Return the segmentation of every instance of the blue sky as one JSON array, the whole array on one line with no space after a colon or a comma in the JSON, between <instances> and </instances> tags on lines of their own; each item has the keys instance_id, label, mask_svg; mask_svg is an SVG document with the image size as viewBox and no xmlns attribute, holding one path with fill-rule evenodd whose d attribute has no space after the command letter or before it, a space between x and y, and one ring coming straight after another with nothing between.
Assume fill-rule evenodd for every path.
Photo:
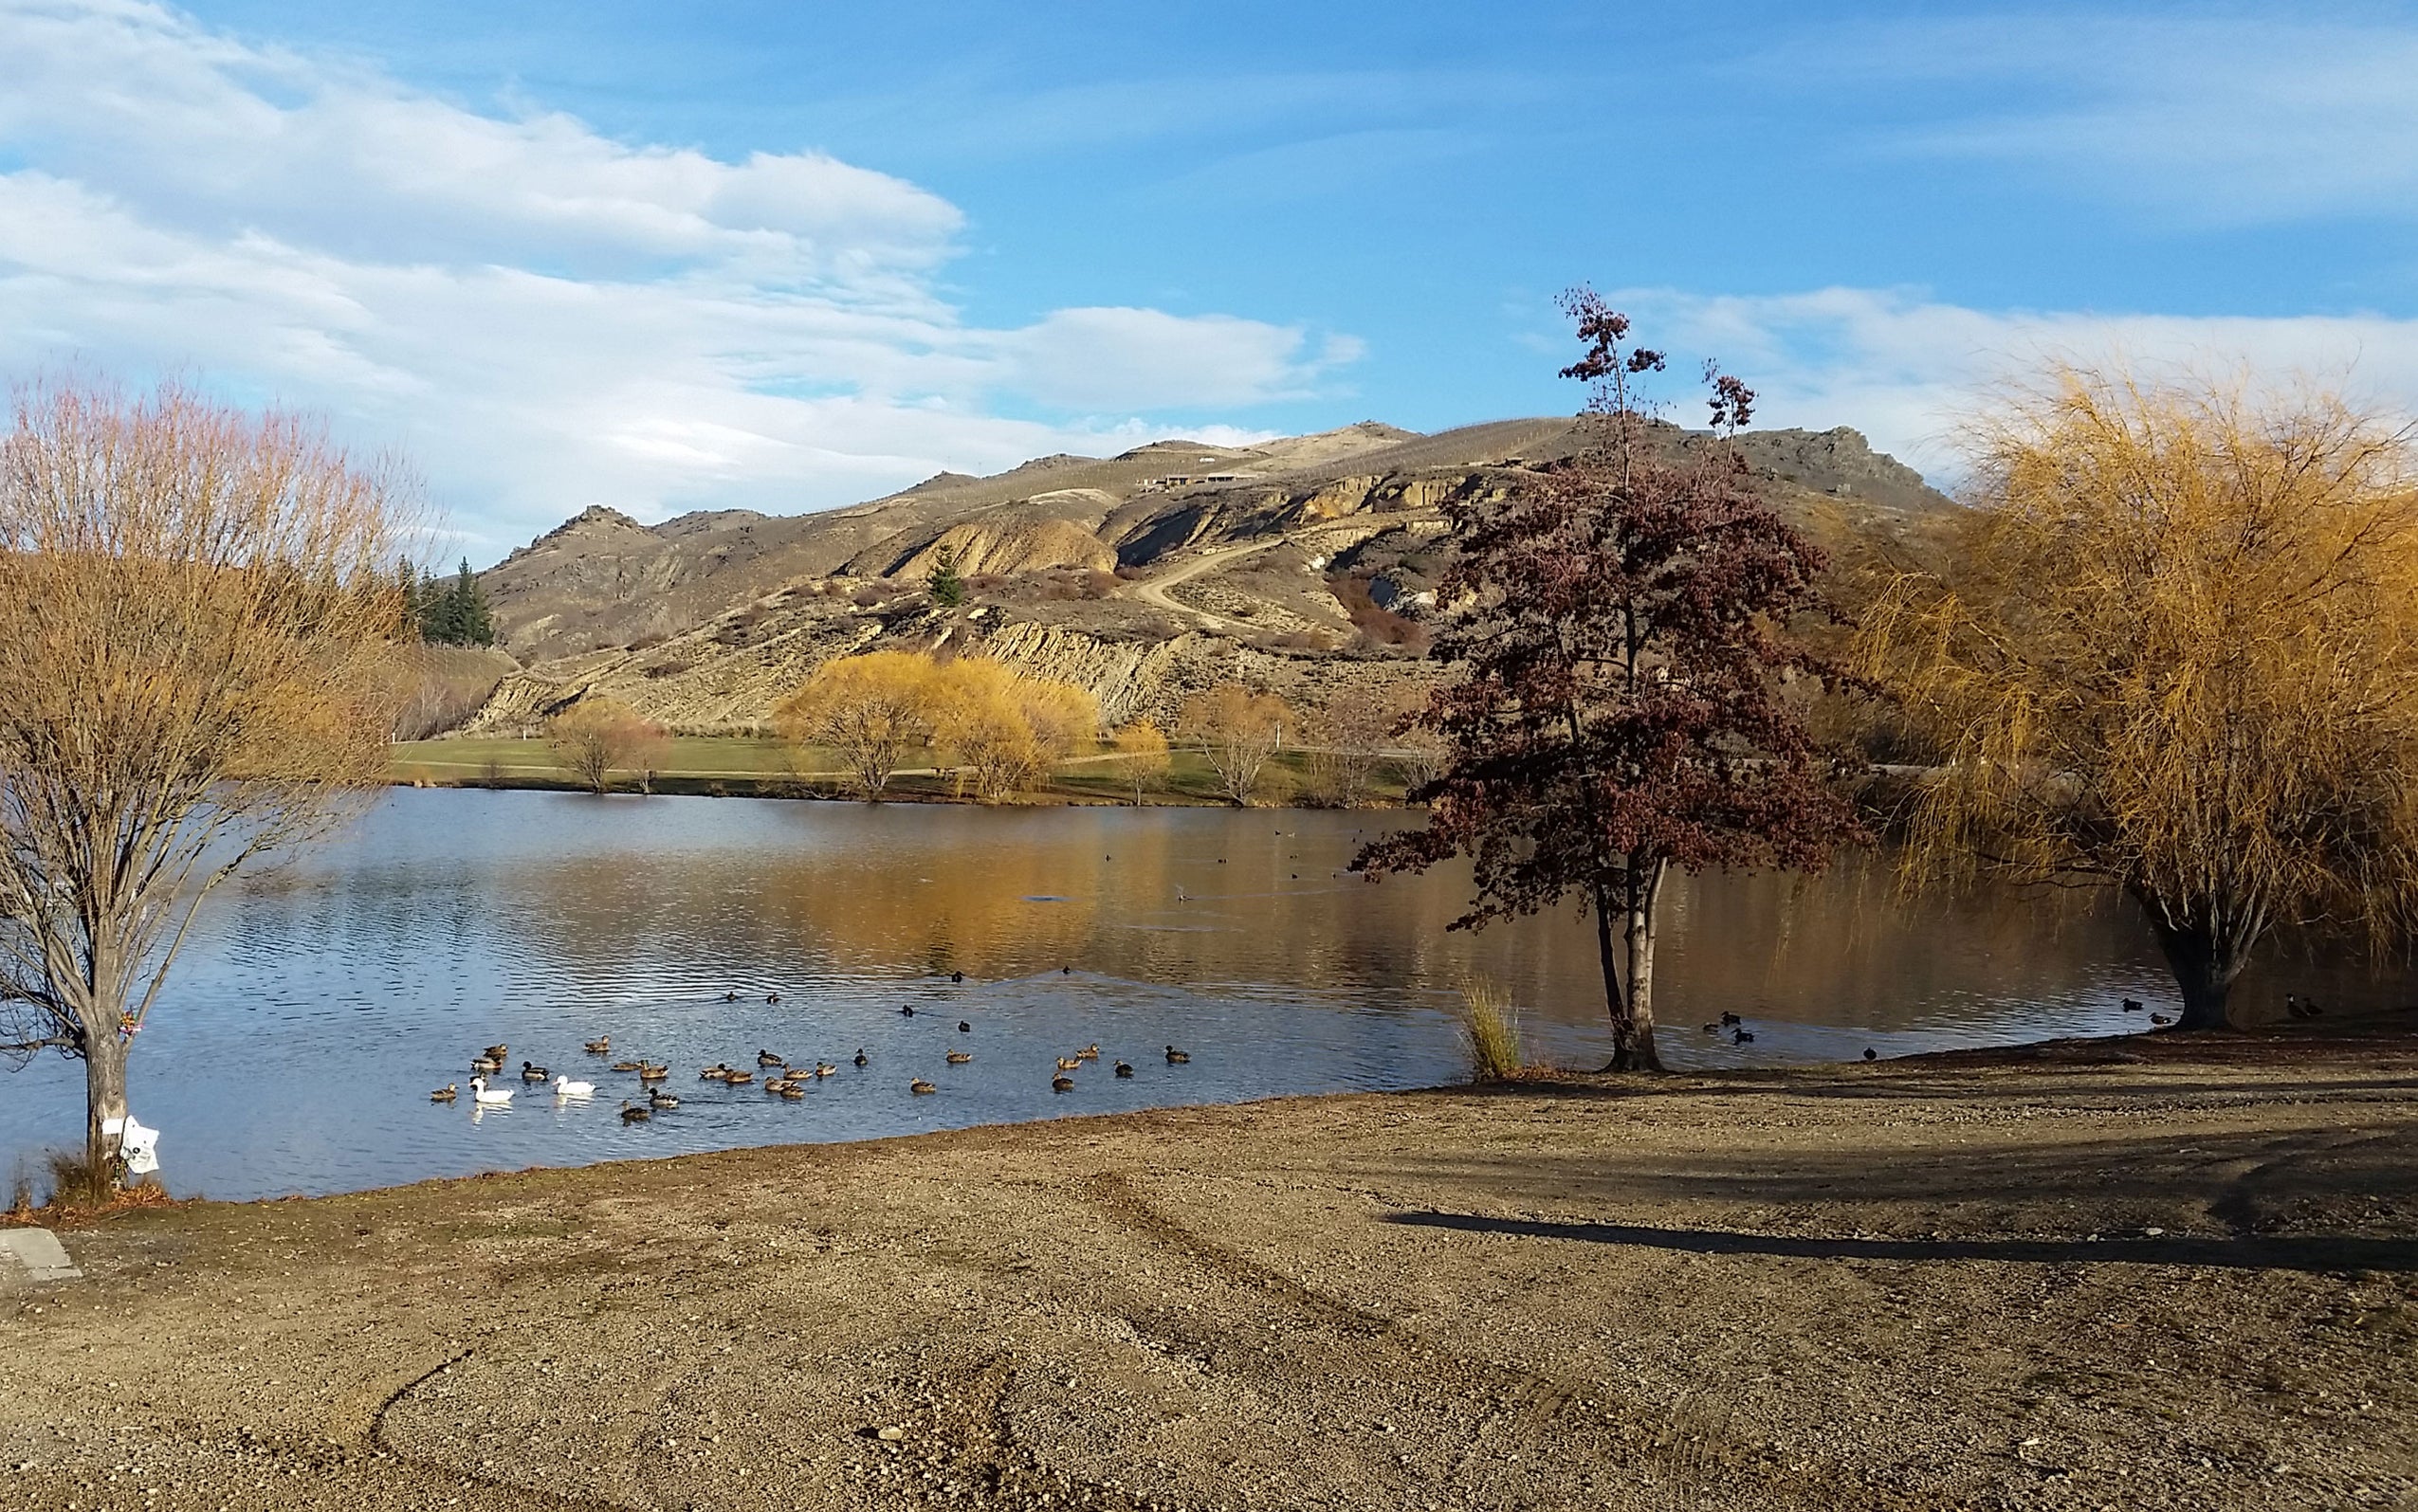
<instances>
[{"instance_id":1,"label":"blue sky","mask_svg":"<svg viewBox=\"0 0 2418 1512\"><path fill-rule=\"evenodd\" d=\"M273 398L327 411L349 439L409 453L476 562L596 501L652 519L693 507L815 508L870 496L944 467L987 472L1047 450L1114 451L1157 435L1291 433L1374 417L1422 429L1573 407L1554 292L1580 280L1617 293L1681 357L1718 356L1762 392L1768 423L1855 427L1934 472L1953 465L1945 428L1972 384L2044 352L2318 370L2391 405L2418 403L2418 12L2407 8L1454 5L394 4L370 7L0 0L0 370L79 360L136 375L178 367L247 402Z\"/></svg>"}]
</instances>

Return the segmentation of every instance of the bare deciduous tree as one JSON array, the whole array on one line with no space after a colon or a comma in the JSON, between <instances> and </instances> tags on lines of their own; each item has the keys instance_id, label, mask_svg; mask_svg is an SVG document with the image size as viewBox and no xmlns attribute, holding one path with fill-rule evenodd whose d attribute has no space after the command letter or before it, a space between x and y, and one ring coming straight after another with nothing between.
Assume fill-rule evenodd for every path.
<instances>
[{"instance_id":1,"label":"bare deciduous tree","mask_svg":"<svg viewBox=\"0 0 2418 1512\"><path fill-rule=\"evenodd\" d=\"M1258 787L1263 770L1284 747L1297 723L1294 712L1282 699L1273 694L1255 694L1231 682L1193 696L1181 708L1178 727L1180 736L1202 752L1218 779L1219 791L1236 806L1246 805Z\"/></svg>"},{"instance_id":2,"label":"bare deciduous tree","mask_svg":"<svg viewBox=\"0 0 2418 1512\"><path fill-rule=\"evenodd\" d=\"M642 772L644 787L650 791L653 771L663 760L669 744L666 732L617 700L607 697L586 698L546 721L547 738L559 763L595 794L608 792L614 770Z\"/></svg>"},{"instance_id":3,"label":"bare deciduous tree","mask_svg":"<svg viewBox=\"0 0 2418 1512\"><path fill-rule=\"evenodd\" d=\"M314 424L288 413L251 417L173 384L139 399L100 383L55 381L20 389L0 456L0 1036L19 1062L47 1048L85 1063L87 1158L101 1170L117 1153L103 1121L125 1118L127 1054L155 1009L197 907L229 875L324 834L382 785L400 684L391 662L405 628L401 589L391 572L412 488L394 470L356 466Z\"/></svg>"},{"instance_id":4,"label":"bare deciduous tree","mask_svg":"<svg viewBox=\"0 0 2418 1512\"><path fill-rule=\"evenodd\" d=\"M2330 394L2258 395L2240 384L2141 383L2122 375L2061 367L1979 413L1969 433L1980 496L1944 573L1900 575L1866 614L1860 650L1870 670L1893 683L1938 762L1915 803L1909 860L1918 879L1950 882L1980 870L2026 882L2089 881L2121 886L2143 906L2180 985L2186 1028L2223 1027L2231 983L2278 923L2346 923L2392 939L2418 910L2418 450L2409 430L2356 412Z\"/></svg>"}]
</instances>

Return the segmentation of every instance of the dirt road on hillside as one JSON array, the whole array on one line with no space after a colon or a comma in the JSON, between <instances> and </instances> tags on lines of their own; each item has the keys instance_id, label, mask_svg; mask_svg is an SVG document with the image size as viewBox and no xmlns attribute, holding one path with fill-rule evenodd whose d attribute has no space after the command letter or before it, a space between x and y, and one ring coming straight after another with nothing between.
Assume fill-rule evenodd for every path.
<instances>
[{"instance_id":1,"label":"dirt road on hillside","mask_svg":"<svg viewBox=\"0 0 2418 1512\"><path fill-rule=\"evenodd\" d=\"M2164 1041L2015 1066L1912 1064L1626 1084L1585 1081L1495 1092L1342 1097L1006 1127L843 1147L798 1147L436 1184L341 1198L137 1212L65 1236L88 1280L0 1298L0 1474L10 1508L2301 1508L2418 1505L2418 1060L2406 1040L2281 1050Z\"/></svg>"}]
</instances>

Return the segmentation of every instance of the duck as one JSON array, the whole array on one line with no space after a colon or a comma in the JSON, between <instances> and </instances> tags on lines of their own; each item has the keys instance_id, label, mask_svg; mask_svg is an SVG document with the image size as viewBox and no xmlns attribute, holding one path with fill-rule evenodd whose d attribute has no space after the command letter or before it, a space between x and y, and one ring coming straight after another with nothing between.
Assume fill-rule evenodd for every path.
<instances>
[{"instance_id":1,"label":"duck","mask_svg":"<svg viewBox=\"0 0 2418 1512\"><path fill-rule=\"evenodd\" d=\"M869 1065L869 1056L861 1047L853 1058L853 1064L860 1068Z\"/></svg>"},{"instance_id":2,"label":"duck","mask_svg":"<svg viewBox=\"0 0 2418 1512\"><path fill-rule=\"evenodd\" d=\"M723 1063L716 1063L702 1069L701 1080L722 1080L729 1074L732 1068Z\"/></svg>"},{"instance_id":3,"label":"duck","mask_svg":"<svg viewBox=\"0 0 2418 1512\"><path fill-rule=\"evenodd\" d=\"M1752 1031L1741 1028L1735 1030L1732 1043L1736 1045L1743 1045L1754 1042L1755 1036Z\"/></svg>"},{"instance_id":4,"label":"duck","mask_svg":"<svg viewBox=\"0 0 2418 1512\"><path fill-rule=\"evenodd\" d=\"M1724 1027L1736 1027L1743 1023L1741 1016L1731 1011L1724 1011L1720 1016L1718 1023Z\"/></svg>"},{"instance_id":5,"label":"duck","mask_svg":"<svg viewBox=\"0 0 2418 1512\"><path fill-rule=\"evenodd\" d=\"M743 1069L733 1069L725 1073L723 1079L726 1084L735 1085L748 1084L755 1080L754 1073Z\"/></svg>"},{"instance_id":6,"label":"duck","mask_svg":"<svg viewBox=\"0 0 2418 1512\"><path fill-rule=\"evenodd\" d=\"M2152 1013L2150 1020L2154 1027L2165 1027L2172 1024L2175 1020L2167 1014Z\"/></svg>"},{"instance_id":7,"label":"duck","mask_svg":"<svg viewBox=\"0 0 2418 1512\"><path fill-rule=\"evenodd\" d=\"M1717 1033L1722 1026L1716 1022L1707 1022L1700 1027L1704 1033Z\"/></svg>"},{"instance_id":8,"label":"duck","mask_svg":"<svg viewBox=\"0 0 2418 1512\"><path fill-rule=\"evenodd\" d=\"M1052 1088L1054 1093L1063 1093L1072 1090L1075 1084L1073 1079L1062 1073L1053 1078Z\"/></svg>"},{"instance_id":9,"label":"duck","mask_svg":"<svg viewBox=\"0 0 2418 1512\"><path fill-rule=\"evenodd\" d=\"M430 1092L430 1102L451 1102L456 1100L458 1093L458 1086L453 1083Z\"/></svg>"},{"instance_id":10,"label":"duck","mask_svg":"<svg viewBox=\"0 0 2418 1512\"><path fill-rule=\"evenodd\" d=\"M537 1083L550 1080L553 1074L548 1068L536 1066L524 1059L521 1072L522 1080L525 1083Z\"/></svg>"},{"instance_id":11,"label":"duck","mask_svg":"<svg viewBox=\"0 0 2418 1512\"><path fill-rule=\"evenodd\" d=\"M483 1077L473 1077L468 1084L472 1091L475 1104L486 1106L499 1106L508 1104L514 1096L513 1089L490 1090Z\"/></svg>"},{"instance_id":12,"label":"duck","mask_svg":"<svg viewBox=\"0 0 2418 1512\"><path fill-rule=\"evenodd\" d=\"M765 1000L767 1004L778 1004L780 1000L780 995L778 992L768 993Z\"/></svg>"},{"instance_id":13,"label":"duck","mask_svg":"<svg viewBox=\"0 0 2418 1512\"><path fill-rule=\"evenodd\" d=\"M1063 1057L1055 1059L1055 1068L1062 1072L1072 1071L1081 1067L1082 1063L1079 1059L1072 1057Z\"/></svg>"},{"instance_id":14,"label":"duck","mask_svg":"<svg viewBox=\"0 0 2418 1512\"><path fill-rule=\"evenodd\" d=\"M784 1066L786 1063L783 1057L767 1049L760 1049L757 1058L758 1067L772 1067Z\"/></svg>"},{"instance_id":15,"label":"duck","mask_svg":"<svg viewBox=\"0 0 2418 1512\"><path fill-rule=\"evenodd\" d=\"M645 1106L634 1106L625 1100L621 1105L620 1118L625 1124L650 1120L652 1109Z\"/></svg>"},{"instance_id":16,"label":"duck","mask_svg":"<svg viewBox=\"0 0 2418 1512\"><path fill-rule=\"evenodd\" d=\"M899 1011L905 1017L913 1017L916 1011L912 1004L907 1004L902 1006Z\"/></svg>"},{"instance_id":17,"label":"duck","mask_svg":"<svg viewBox=\"0 0 2418 1512\"><path fill-rule=\"evenodd\" d=\"M818 1060L812 1074L818 1079L827 1077L836 1074L838 1067L834 1063Z\"/></svg>"},{"instance_id":18,"label":"duck","mask_svg":"<svg viewBox=\"0 0 2418 1512\"><path fill-rule=\"evenodd\" d=\"M1165 1058L1167 1063L1172 1065L1188 1063L1190 1057L1188 1052L1181 1050L1170 1045L1165 1048Z\"/></svg>"},{"instance_id":19,"label":"duck","mask_svg":"<svg viewBox=\"0 0 2418 1512\"><path fill-rule=\"evenodd\" d=\"M965 978L962 970L958 970L951 973L950 978L953 983L962 984Z\"/></svg>"},{"instance_id":20,"label":"duck","mask_svg":"<svg viewBox=\"0 0 2418 1512\"><path fill-rule=\"evenodd\" d=\"M969 1021L961 1020L957 1027L960 1033L970 1033L972 1028Z\"/></svg>"},{"instance_id":21,"label":"duck","mask_svg":"<svg viewBox=\"0 0 2418 1512\"><path fill-rule=\"evenodd\" d=\"M937 1091L936 1085L925 1080L917 1079L910 1082L909 1087L910 1093L918 1096L931 1094Z\"/></svg>"},{"instance_id":22,"label":"duck","mask_svg":"<svg viewBox=\"0 0 2418 1512\"><path fill-rule=\"evenodd\" d=\"M614 1071L619 1073L634 1072L640 1069L641 1063L634 1060L623 1060L613 1063L610 1068Z\"/></svg>"},{"instance_id":23,"label":"duck","mask_svg":"<svg viewBox=\"0 0 2418 1512\"><path fill-rule=\"evenodd\" d=\"M481 1076L501 1071L504 1063L499 1059L486 1056L481 1056L474 1059L470 1064L473 1073Z\"/></svg>"},{"instance_id":24,"label":"duck","mask_svg":"<svg viewBox=\"0 0 2418 1512\"><path fill-rule=\"evenodd\" d=\"M778 1095L793 1084L786 1077L769 1077L763 1083L764 1090L769 1094Z\"/></svg>"},{"instance_id":25,"label":"duck","mask_svg":"<svg viewBox=\"0 0 2418 1512\"><path fill-rule=\"evenodd\" d=\"M1877 1049L1867 1047L1862 1053L1862 1058L1867 1062L1872 1062L1878 1059Z\"/></svg>"},{"instance_id":26,"label":"duck","mask_svg":"<svg viewBox=\"0 0 2418 1512\"><path fill-rule=\"evenodd\" d=\"M583 1049L588 1053L600 1055L610 1053L611 1047L610 1036L606 1036L584 1042Z\"/></svg>"},{"instance_id":27,"label":"duck","mask_svg":"<svg viewBox=\"0 0 2418 1512\"><path fill-rule=\"evenodd\" d=\"M1094 1043L1076 1052L1076 1059L1086 1061L1096 1061L1100 1056L1100 1047Z\"/></svg>"},{"instance_id":28,"label":"duck","mask_svg":"<svg viewBox=\"0 0 2418 1512\"><path fill-rule=\"evenodd\" d=\"M679 1105L679 1099L657 1088L650 1088L648 1093L649 1108L653 1109L676 1109Z\"/></svg>"},{"instance_id":29,"label":"duck","mask_svg":"<svg viewBox=\"0 0 2418 1512\"><path fill-rule=\"evenodd\" d=\"M2122 1011L2129 1012L2139 1012L2145 1011L2145 1004L2140 1000L2127 997L2121 1000Z\"/></svg>"},{"instance_id":30,"label":"duck","mask_svg":"<svg viewBox=\"0 0 2418 1512\"><path fill-rule=\"evenodd\" d=\"M735 1002L739 1000L739 994L734 989L726 992L723 996L724 1002Z\"/></svg>"},{"instance_id":31,"label":"duck","mask_svg":"<svg viewBox=\"0 0 2418 1512\"><path fill-rule=\"evenodd\" d=\"M508 1056L509 1044L498 1043L487 1047L483 1053L485 1058L493 1059L501 1062Z\"/></svg>"},{"instance_id":32,"label":"duck","mask_svg":"<svg viewBox=\"0 0 2418 1512\"><path fill-rule=\"evenodd\" d=\"M1116 1078L1123 1079L1130 1079L1135 1075L1134 1069L1128 1063L1119 1060L1114 1063L1113 1073Z\"/></svg>"},{"instance_id":33,"label":"duck","mask_svg":"<svg viewBox=\"0 0 2418 1512\"><path fill-rule=\"evenodd\" d=\"M657 1082L667 1079L669 1075L669 1066L661 1063L643 1063L639 1067L637 1074L642 1083Z\"/></svg>"},{"instance_id":34,"label":"duck","mask_svg":"<svg viewBox=\"0 0 2418 1512\"><path fill-rule=\"evenodd\" d=\"M970 1063L972 1057L970 1053L962 1051L951 1051L946 1054L945 1059L948 1065L962 1065Z\"/></svg>"},{"instance_id":35,"label":"duck","mask_svg":"<svg viewBox=\"0 0 2418 1512\"><path fill-rule=\"evenodd\" d=\"M1072 975L1073 969L1071 964L1067 964L1061 966L1061 975Z\"/></svg>"},{"instance_id":36,"label":"duck","mask_svg":"<svg viewBox=\"0 0 2418 1512\"><path fill-rule=\"evenodd\" d=\"M593 1095L595 1091L594 1083L571 1080L566 1076L557 1075L553 1081L553 1091L558 1098L585 1098Z\"/></svg>"},{"instance_id":37,"label":"duck","mask_svg":"<svg viewBox=\"0 0 2418 1512\"><path fill-rule=\"evenodd\" d=\"M802 1100L806 1093L803 1085L794 1081L783 1085L779 1095L785 1099L793 1101Z\"/></svg>"}]
</instances>

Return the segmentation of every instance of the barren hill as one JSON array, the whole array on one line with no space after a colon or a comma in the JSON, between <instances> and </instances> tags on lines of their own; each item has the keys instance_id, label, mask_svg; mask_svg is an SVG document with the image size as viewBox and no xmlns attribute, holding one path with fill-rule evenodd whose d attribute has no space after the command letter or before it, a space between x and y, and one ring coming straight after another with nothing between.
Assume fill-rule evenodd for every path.
<instances>
[{"instance_id":1,"label":"barren hill","mask_svg":"<svg viewBox=\"0 0 2418 1512\"><path fill-rule=\"evenodd\" d=\"M1046 456L987 479L945 472L896 494L840 509L785 518L738 510L695 513L649 527L610 509L592 507L482 574L507 647L522 663L468 722L476 731L510 730L594 691L608 692L683 730L751 727L821 660L878 646L977 648L1091 687L1113 720L1143 713L1164 720L1191 689L1236 676L1317 708L1343 687L1417 680L1446 501L1503 493L1528 469L1568 454L1580 442L1571 418L1496 421L1426 436L1372 422L1242 447L1162 440L1111 458ZM1913 471L1842 429L1749 432L1738 439L1761 486L1780 507L1841 555L1854 559L1913 547L1948 502ZM954 611L933 604L925 580L944 552L968 578L968 602ZM1663 427L1662 445L1693 448L1706 438Z\"/></svg>"}]
</instances>

